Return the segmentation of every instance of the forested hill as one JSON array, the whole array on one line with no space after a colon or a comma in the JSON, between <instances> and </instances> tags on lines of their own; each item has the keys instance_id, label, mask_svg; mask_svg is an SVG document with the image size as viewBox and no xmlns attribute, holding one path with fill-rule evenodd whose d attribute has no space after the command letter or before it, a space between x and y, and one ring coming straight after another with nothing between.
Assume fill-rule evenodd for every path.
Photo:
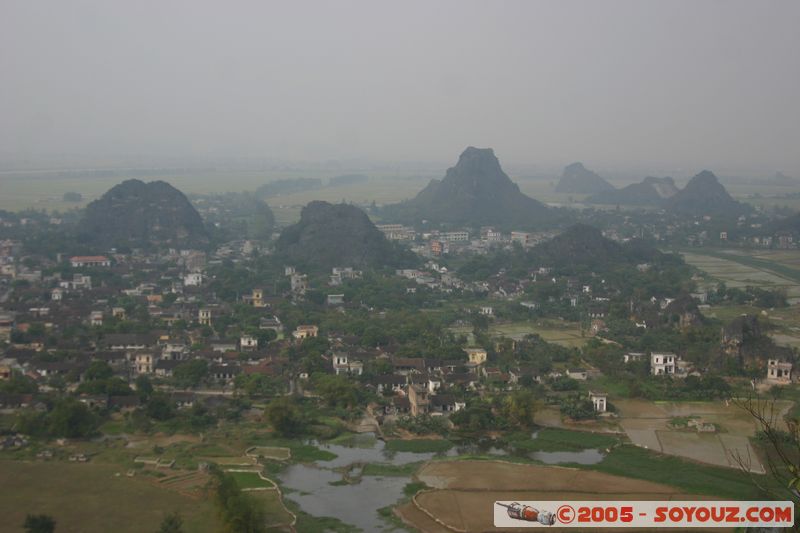
<instances>
[{"instance_id":1,"label":"forested hill","mask_svg":"<svg viewBox=\"0 0 800 533\"><path fill-rule=\"evenodd\" d=\"M88 204L78 226L77 232L79 241L92 246L103 247L113 247L148 248L162 246L187 247L205 246L208 242L209 237L201 217L182 192L163 181L144 182L133 178L113 187L100 198Z\"/></svg>"},{"instance_id":2,"label":"forested hill","mask_svg":"<svg viewBox=\"0 0 800 533\"><path fill-rule=\"evenodd\" d=\"M304 207L299 222L284 229L276 244L276 252L285 255L287 259L309 270L326 270L336 266L362 268L399 267L412 266L418 263L417 255L386 239L382 232L376 228L367 215L357 207L346 204L332 204L321 201L314 201Z\"/></svg>"},{"instance_id":3,"label":"forested hill","mask_svg":"<svg viewBox=\"0 0 800 533\"><path fill-rule=\"evenodd\" d=\"M677 274L681 279L688 278L688 268L679 255L662 253L646 241L635 239L620 243L604 237L599 229L585 224L578 224L570 227L557 236L530 249L503 250L484 255L476 255L458 267L458 274L471 281L478 281L502 271L504 276L520 279L532 277L542 267L549 268L554 275L612 276L619 278L635 275L641 265L649 265L642 268L656 273L665 269Z\"/></svg>"},{"instance_id":4,"label":"forested hill","mask_svg":"<svg viewBox=\"0 0 800 533\"><path fill-rule=\"evenodd\" d=\"M660 258L662 254L655 248L641 241L635 240L622 244L604 237L599 229L585 224L577 224L569 228L552 239L538 245L531 250L530 256L544 266L559 267L585 267L600 270L609 265L634 264L649 262Z\"/></svg>"}]
</instances>

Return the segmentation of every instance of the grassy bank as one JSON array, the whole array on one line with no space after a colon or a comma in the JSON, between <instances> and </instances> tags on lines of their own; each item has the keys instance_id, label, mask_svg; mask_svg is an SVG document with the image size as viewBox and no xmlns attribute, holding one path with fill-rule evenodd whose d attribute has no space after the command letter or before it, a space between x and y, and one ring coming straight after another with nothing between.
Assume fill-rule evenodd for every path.
<instances>
[{"instance_id":1,"label":"grassy bank","mask_svg":"<svg viewBox=\"0 0 800 533\"><path fill-rule=\"evenodd\" d=\"M763 496L748 475L737 469L717 467L686 461L676 457L656 453L630 445L617 447L598 464L583 467L616 475L671 485L691 493L712 495L737 499L757 499ZM774 487L775 485L768 476L753 476L759 483Z\"/></svg>"}]
</instances>

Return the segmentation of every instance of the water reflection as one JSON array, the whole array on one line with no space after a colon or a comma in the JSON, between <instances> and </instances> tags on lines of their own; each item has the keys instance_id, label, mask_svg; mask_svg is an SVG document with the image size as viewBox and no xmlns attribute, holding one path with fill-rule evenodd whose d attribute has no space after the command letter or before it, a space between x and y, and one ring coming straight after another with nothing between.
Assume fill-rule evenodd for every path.
<instances>
[{"instance_id":1,"label":"water reflection","mask_svg":"<svg viewBox=\"0 0 800 533\"><path fill-rule=\"evenodd\" d=\"M603 460L604 454L599 450L591 449L573 452L533 452L528 455L531 459L537 460L547 464L556 464L567 463L587 465L596 464Z\"/></svg>"},{"instance_id":2,"label":"water reflection","mask_svg":"<svg viewBox=\"0 0 800 533\"><path fill-rule=\"evenodd\" d=\"M313 440L308 443L338 455L335 459L308 464L293 464L286 468L279 476L283 486L290 490L284 496L300 505L306 513L320 517L327 516L337 518L364 531L380 531L388 526L377 513L378 509L393 505L403 497L403 489L411 480L411 476L375 476L363 475L363 465L370 463L386 464L400 466L430 460L436 457L454 457L462 455L492 455L500 457L509 455L509 449L500 447L491 439L472 444L458 445L443 453L396 452L387 450L384 442L375 438L374 434L364 433L336 443L319 443ZM547 464L571 463L576 464L597 464L604 456L600 450L587 450L571 452L522 452L513 452ZM346 470L350 482L343 483L343 474ZM531 438L536 439L538 435L534 433Z\"/></svg>"},{"instance_id":3,"label":"water reflection","mask_svg":"<svg viewBox=\"0 0 800 533\"><path fill-rule=\"evenodd\" d=\"M378 509L392 505L402 498L404 486L411 480L406 477L388 477L364 476L358 484L330 485L342 480L342 474L316 466L296 464L289 467L279 476L283 486L297 492L286 492L285 497L297 503L306 513L320 517L326 516L335 518L369 532L382 530L386 525L377 513Z\"/></svg>"}]
</instances>

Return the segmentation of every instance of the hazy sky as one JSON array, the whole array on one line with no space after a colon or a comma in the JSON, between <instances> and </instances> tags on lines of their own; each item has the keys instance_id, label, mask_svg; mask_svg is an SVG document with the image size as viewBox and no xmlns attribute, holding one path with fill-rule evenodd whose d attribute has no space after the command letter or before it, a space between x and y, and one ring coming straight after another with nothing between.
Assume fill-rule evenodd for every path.
<instances>
[{"instance_id":1,"label":"hazy sky","mask_svg":"<svg viewBox=\"0 0 800 533\"><path fill-rule=\"evenodd\" d=\"M711 168L728 171L800 174L800 1L770 1L448 1L224 1L0 0L0 152L14 154L50 153L251 156L314 160L356 158L398 161L454 161L465 145L492 146L504 163L561 165L578 159L595 168L635 166L657 169Z\"/></svg>"}]
</instances>

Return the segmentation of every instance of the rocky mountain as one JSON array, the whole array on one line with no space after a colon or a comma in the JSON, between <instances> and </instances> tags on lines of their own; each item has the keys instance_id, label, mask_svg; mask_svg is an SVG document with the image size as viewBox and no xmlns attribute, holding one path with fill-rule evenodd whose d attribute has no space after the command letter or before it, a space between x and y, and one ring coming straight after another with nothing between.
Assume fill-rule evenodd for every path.
<instances>
[{"instance_id":1,"label":"rocky mountain","mask_svg":"<svg viewBox=\"0 0 800 533\"><path fill-rule=\"evenodd\" d=\"M628 205L659 206L664 204L666 200L676 194L678 190L671 177L660 178L652 177L647 177L642 182L629 185L620 189L616 189L595 194L586 199L587 203Z\"/></svg>"},{"instance_id":2,"label":"rocky mountain","mask_svg":"<svg viewBox=\"0 0 800 533\"><path fill-rule=\"evenodd\" d=\"M275 245L277 253L284 254L287 259L309 270L322 271L336 266L361 268L370 267L397 267L412 266L418 262L415 254L386 239L382 232L372 223L366 213L354 206L346 204L332 204L322 201L312 201L302 209L300 222L284 229Z\"/></svg>"},{"instance_id":3,"label":"rocky mountain","mask_svg":"<svg viewBox=\"0 0 800 533\"><path fill-rule=\"evenodd\" d=\"M433 179L414 199L386 207L382 211L383 218L412 224L424 220L436 223L479 226L488 225L509 228L528 228L548 222L553 212L543 204L523 194L518 187L501 168L499 161L491 148L481 149L469 146L460 156L456 165L448 169L442 180Z\"/></svg>"},{"instance_id":4,"label":"rocky mountain","mask_svg":"<svg viewBox=\"0 0 800 533\"><path fill-rule=\"evenodd\" d=\"M163 181L145 182L133 178L114 186L100 198L88 204L77 228L79 241L96 246L111 247L148 248L158 246L193 247L207 245L209 237L201 217L182 192Z\"/></svg>"},{"instance_id":5,"label":"rocky mountain","mask_svg":"<svg viewBox=\"0 0 800 533\"><path fill-rule=\"evenodd\" d=\"M685 187L668 199L666 203L666 208L676 214L685 215L738 215L753 210L750 206L736 201L729 194L725 188L711 171L705 170L692 178Z\"/></svg>"},{"instance_id":6,"label":"rocky mountain","mask_svg":"<svg viewBox=\"0 0 800 533\"><path fill-rule=\"evenodd\" d=\"M563 172L555 189L558 193L587 194L592 194L615 191L614 187L598 174L584 167L583 163L577 162L565 167Z\"/></svg>"}]
</instances>

